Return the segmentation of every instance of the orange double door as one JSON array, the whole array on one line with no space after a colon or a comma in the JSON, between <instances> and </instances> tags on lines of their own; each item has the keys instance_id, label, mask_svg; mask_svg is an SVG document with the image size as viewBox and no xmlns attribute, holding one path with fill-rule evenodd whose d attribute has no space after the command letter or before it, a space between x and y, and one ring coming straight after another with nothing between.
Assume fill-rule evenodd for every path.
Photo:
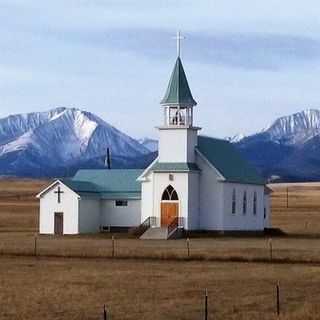
<instances>
[{"instance_id":1,"label":"orange double door","mask_svg":"<svg viewBox=\"0 0 320 320\"><path fill-rule=\"evenodd\" d=\"M177 202L162 202L161 205L161 226L163 227L168 226L177 216L178 218L179 207L179 203Z\"/></svg>"}]
</instances>

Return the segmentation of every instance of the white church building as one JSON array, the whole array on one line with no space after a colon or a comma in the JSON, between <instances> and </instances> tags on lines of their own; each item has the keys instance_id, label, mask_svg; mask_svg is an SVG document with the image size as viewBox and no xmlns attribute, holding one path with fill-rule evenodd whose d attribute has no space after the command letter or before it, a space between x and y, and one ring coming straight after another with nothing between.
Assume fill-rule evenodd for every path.
<instances>
[{"instance_id":1,"label":"white church building","mask_svg":"<svg viewBox=\"0 0 320 320\"><path fill-rule=\"evenodd\" d=\"M191 93L181 60L178 54L165 96L161 102L163 113L162 123L157 129L159 133L159 144L158 157L144 170L109 169L95 170L79 170L72 179L57 180L39 193L40 205L39 233L44 234L74 234L136 228L137 234L150 238L159 236L167 238L177 231L217 231L221 232L234 231L261 231L269 227L270 215L269 191L260 175L239 154L233 145L227 141L199 135L200 128L194 124L194 114L197 104Z\"/></svg>"}]
</instances>

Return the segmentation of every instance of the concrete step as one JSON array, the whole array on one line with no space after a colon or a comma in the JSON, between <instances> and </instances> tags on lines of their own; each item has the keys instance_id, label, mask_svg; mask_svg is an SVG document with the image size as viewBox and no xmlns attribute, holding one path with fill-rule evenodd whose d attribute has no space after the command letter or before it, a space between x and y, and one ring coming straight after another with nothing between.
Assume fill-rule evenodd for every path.
<instances>
[{"instance_id":1,"label":"concrete step","mask_svg":"<svg viewBox=\"0 0 320 320\"><path fill-rule=\"evenodd\" d=\"M151 227L144 233L140 236L140 239L147 240L147 239L157 240L166 240L168 235L167 232L167 228L165 227Z\"/></svg>"}]
</instances>

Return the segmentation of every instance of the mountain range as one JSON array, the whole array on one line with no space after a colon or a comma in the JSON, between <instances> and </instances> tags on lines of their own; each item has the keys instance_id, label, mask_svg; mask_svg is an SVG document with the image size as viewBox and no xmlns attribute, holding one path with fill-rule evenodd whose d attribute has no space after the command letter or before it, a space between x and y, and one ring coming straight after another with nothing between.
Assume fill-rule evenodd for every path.
<instances>
[{"instance_id":1,"label":"mountain range","mask_svg":"<svg viewBox=\"0 0 320 320\"><path fill-rule=\"evenodd\" d=\"M260 132L250 136L245 137L235 142L235 146L238 148L245 158L255 165L263 176L271 180L288 181L311 181L320 180L320 110L314 109L308 109L301 112L279 118L268 127Z\"/></svg>"},{"instance_id":2,"label":"mountain range","mask_svg":"<svg viewBox=\"0 0 320 320\"><path fill-rule=\"evenodd\" d=\"M72 108L56 108L47 112L40 112L10 116L0 120L0 175L11 176L30 176L35 177L46 176L59 176L72 175L79 167L90 168L104 167L108 147L111 151L112 167L135 167L145 166L144 159L150 152L147 148L134 139L123 133L92 113L87 112Z\"/></svg>"},{"instance_id":3,"label":"mountain range","mask_svg":"<svg viewBox=\"0 0 320 320\"><path fill-rule=\"evenodd\" d=\"M36 112L27 114L13 115L6 118L0 119L0 176L45 177L52 177L71 176L80 168L105 168L107 149L111 152L111 168L145 168L157 155L158 141L153 139L147 138L136 140L120 131L92 113L73 108L58 107L46 112ZM229 139L248 161L252 163L266 179L282 181L311 181L320 180L320 110L314 109L308 109L303 111L276 119L271 125L257 133L249 136L235 135Z\"/></svg>"}]
</instances>

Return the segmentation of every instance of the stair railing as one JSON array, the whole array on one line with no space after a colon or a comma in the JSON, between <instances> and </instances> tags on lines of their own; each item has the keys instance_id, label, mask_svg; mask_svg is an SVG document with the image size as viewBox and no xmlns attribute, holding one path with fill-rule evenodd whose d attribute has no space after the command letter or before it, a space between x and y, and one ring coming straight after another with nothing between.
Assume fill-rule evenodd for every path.
<instances>
[{"instance_id":1,"label":"stair railing","mask_svg":"<svg viewBox=\"0 0 320 320\"><path fill-rule=\"evenodd\" d=\"M184 227L184 218L182 217L175 217L169 225L168 224L167 231L167 238L170 238L176 231L176 230L181 228L182 230Z\"/></svg>"},{"instance_id":2,"label":"stair railing","mask_svg":"<svg viewBox=\"0 0 320 320\"><path fill-rule=\"evenodd\" d=\"M136 236L140 237L144 232L153 226L157 225L156 224L156 217L152 216L149 217L143 221L140 225L136 227L131 229L130 232L131 233Z\"/></svg>"}]
</instances>

